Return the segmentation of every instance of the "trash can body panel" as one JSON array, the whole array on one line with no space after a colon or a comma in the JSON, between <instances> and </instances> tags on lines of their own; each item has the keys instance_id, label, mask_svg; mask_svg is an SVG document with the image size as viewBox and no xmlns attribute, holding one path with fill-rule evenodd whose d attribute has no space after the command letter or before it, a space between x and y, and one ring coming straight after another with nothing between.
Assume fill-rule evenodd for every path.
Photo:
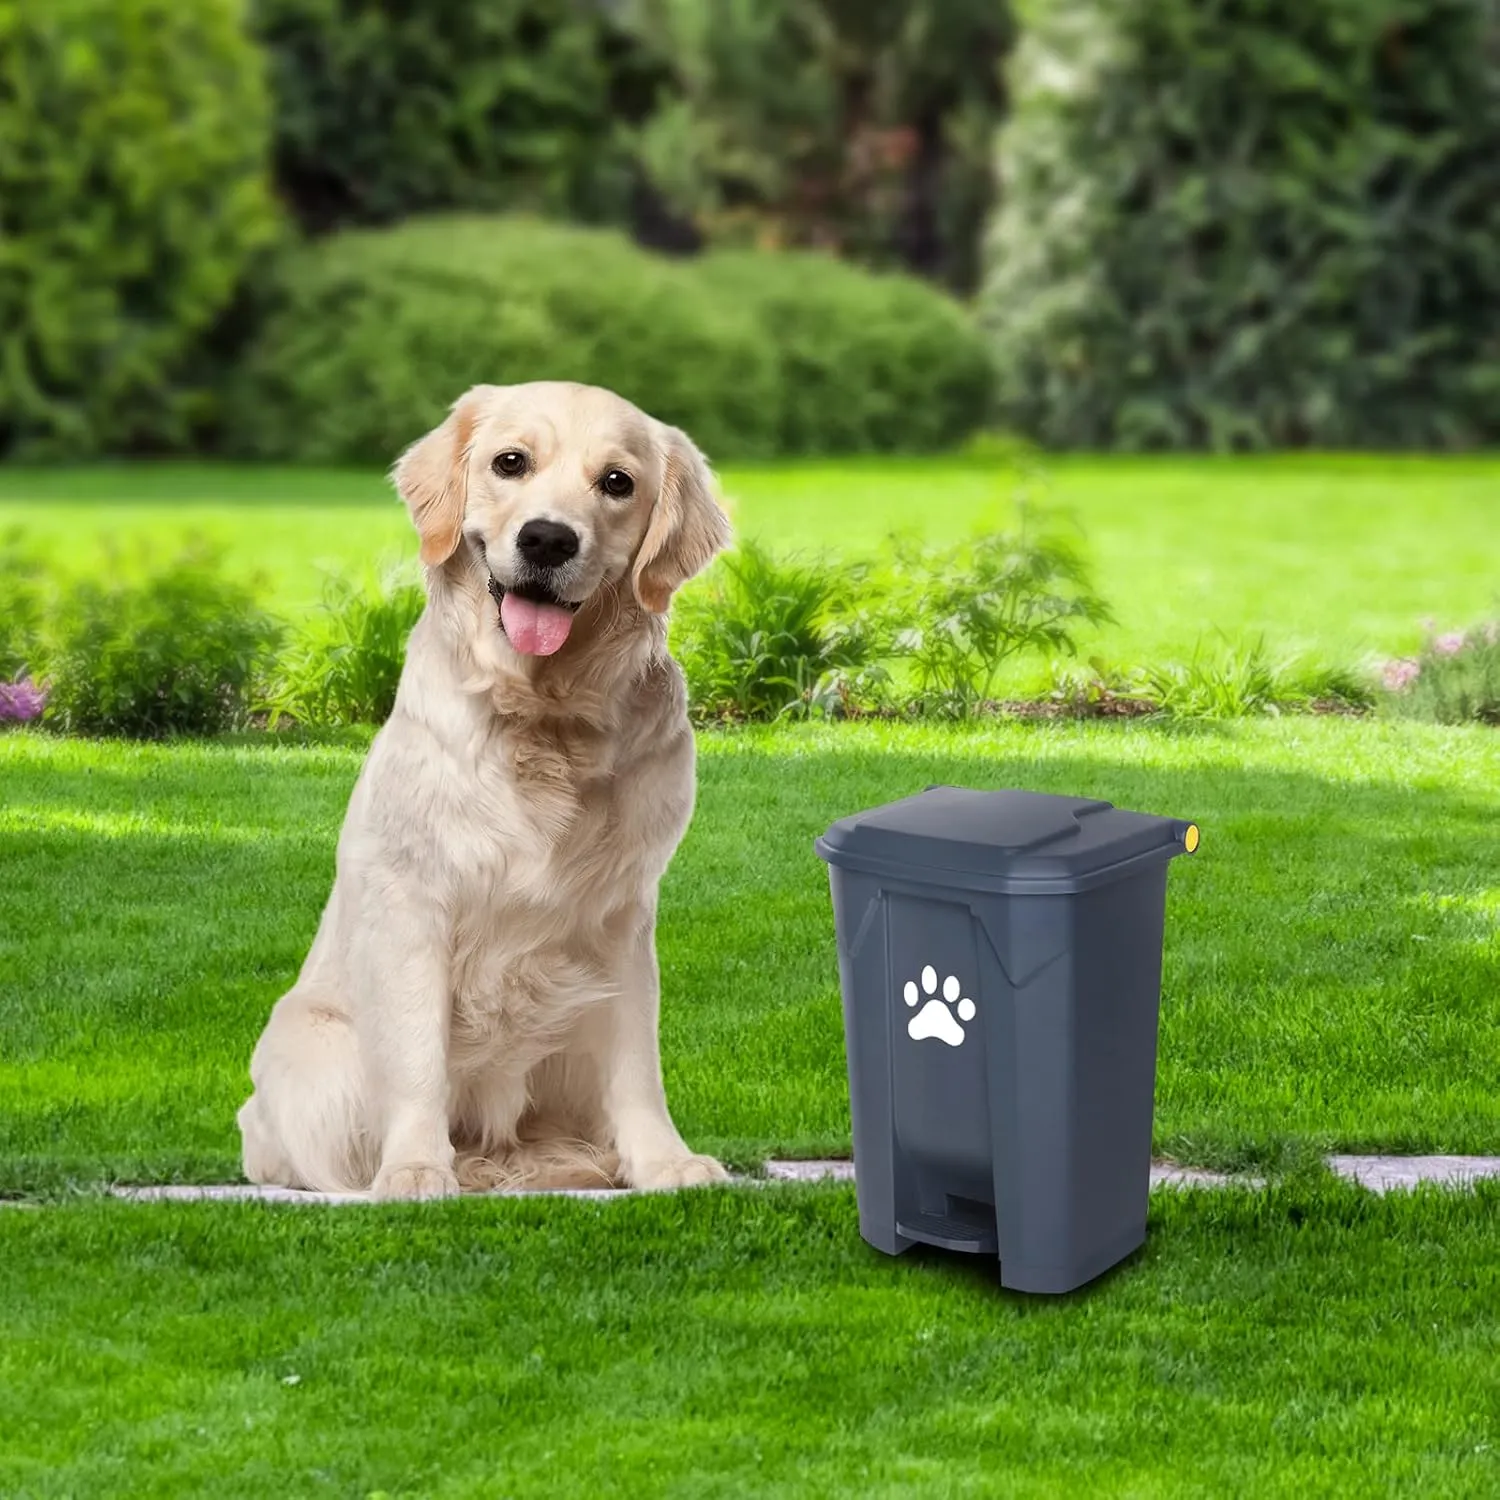
<instances>
[{"instance_id":1,"label":"trash can body panel","mask_svg":"<svg viewBox=\"0 0 1500 1500\"><path fill-rule=\"evenodd\" d=\"M975 998L980 993L975 926L968 902L937 901L903 894L889 899L887 982L893 1068L893 1120L897 1146L919 1169L919 1179L928 1186L924 1211L942 1211L941 1193L983 1199L990 1196L992 1143L989 1116L984 1017Z\"/></svg>"},{"instance_id":2,"label":"trash can body panel","mask_svg":"<svg viewBox=\"0 0 1500 1500\"><path fill-rule=\"evenodd\" d=\"M1083 1284L1137 1248L1145 1239L1167 863L1184 849L1183 822L1116 812L1105 803L1008 793L964 793L938 788L860 818L842 820L816 848L828 863L838 940L861 1233L873 1246L897 1254L915 1242L999 1254L1003 1286L1059 1293ZM932 848L921 846L922 863L899 862L900 840L929 837L919 804L931 798L941 838L965 845L960 864L975 866L973 830L995 840L987 868L942 869ZM1034 862L1029 880L1015 877L1017 858L1040 859L1043 848L1068 848L1086 826L1115 835L1093 837L1086 850L1098 869L1075 862L1069 873ZM858 835L865 817L878 829L877 850Z\"/></svg>"}]
</instances>

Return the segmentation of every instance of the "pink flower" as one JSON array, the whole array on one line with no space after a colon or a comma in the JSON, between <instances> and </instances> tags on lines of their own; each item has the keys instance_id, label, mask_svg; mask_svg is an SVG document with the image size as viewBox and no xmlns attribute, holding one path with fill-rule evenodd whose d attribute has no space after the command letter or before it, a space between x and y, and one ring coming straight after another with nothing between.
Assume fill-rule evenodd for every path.
<instances>
[{"instance_id":1,"label":"pink flower","mask_svg":"<svg viewBox=\"0 0 1500 1500\"><path fill-rule=\"evenodd\" d=\"M1382 676L1386 688L1393 692L1398 692L1408 687L1420 675L1420 664L1416 659L1404 658L1389 661L1383 669Z\"/></svg>"},{"instance_id":2,"label":"pink flower","mask_svg":"<svg viewBox=\"0 0 1500 1500\"><path fill-rule=\"evenodd\" d=\"M1438 656L1449 657L1456 655L1463 650L1466 643L1466 637L1464 631L1451 631L1436 637L1432 643L1432 649Z\"/></svg>"},{"instance_id":3,"label":"pink flower","mask_svg":"<svg viewBox=\"0 0 1500 1500\"><path fill-rule=\"evenodd\" d=\"M12 683L0 683L0 722L28 722L39 717L45 707L46 692L25 677Z\"/></svg>"}]
</instances>

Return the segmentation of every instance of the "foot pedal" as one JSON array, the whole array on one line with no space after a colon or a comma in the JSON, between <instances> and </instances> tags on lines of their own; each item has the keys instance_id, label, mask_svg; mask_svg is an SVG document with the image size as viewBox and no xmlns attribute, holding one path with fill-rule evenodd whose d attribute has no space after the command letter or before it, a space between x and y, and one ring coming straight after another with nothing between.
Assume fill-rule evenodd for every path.
<instances>
[{"instance_id":1,"label":"foot pedal","mask_svg":"<svg viewBox=\"0 0 1500 1500\"><path fill-rule=\"evenodd\" d=\"M949 1250L970 1253L998 1253L998 1236L993 1222L964 1219L942 1214L920 1213L898 1221L896 1227L898 1234L910 1240Z\"/></svg>"}]
</instances>

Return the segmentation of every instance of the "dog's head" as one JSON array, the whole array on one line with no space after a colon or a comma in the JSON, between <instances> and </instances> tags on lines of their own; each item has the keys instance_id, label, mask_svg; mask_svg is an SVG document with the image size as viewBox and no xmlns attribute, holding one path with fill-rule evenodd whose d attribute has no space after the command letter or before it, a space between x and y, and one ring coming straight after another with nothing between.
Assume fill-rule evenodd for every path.
<instances>
[{"instance_id":1,"label":"dog's head","mask_svg":"<svg viewBox=\"0 0 1500 1500\"><path fill-rule=\"evenodd\" d=\"M626 591L644 611L664 613L676 588L703 569L728 541L729 529L707 461L685 434L650 417L608 390L558 381L473 388L455 403L446 421L403 453L392 476L421 536L421 560L434 569L453 563L481 570L498 607L499 626L514 651L531 656L549 656L565 646L579 608L605 590Z\"/></svg>"}]
</instances>

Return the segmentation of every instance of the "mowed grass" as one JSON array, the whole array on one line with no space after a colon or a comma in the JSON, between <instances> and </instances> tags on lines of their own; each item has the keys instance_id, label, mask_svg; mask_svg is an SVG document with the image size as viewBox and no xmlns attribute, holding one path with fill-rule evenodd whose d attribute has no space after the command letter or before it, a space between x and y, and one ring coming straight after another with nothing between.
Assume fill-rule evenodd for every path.
<instances>
[{"instance_id":1,"label":"mowed grass","mask_svg":"<svg viewBox=\"0 0 1500 1500\"><path fill-rule=\"evenodd\" d=\"M127 1204L74 1193L107 1181L222 1180L238 1175L237 1110L255 1035L303 959L332 876L334 840L369 736L142 746L0 734L0 1193L27 1201L0 1210L0 1494L900 1496L1492 1496L1500 1492L1500 1189L1374 1197L1320 1175L1307 1161L1319 1149L1500 1152L1500 735L1382 722L1288 719L1173 732L1142 724L816 725L701 736L699 812L662 890L663 1056L673 1110L690 1141L745 1167L768 1155L848 1151L847 1089L827 877L810 844L834 818L940 781L1061 791L1200 822L1202 851L1171 866L1155 1145L1189 1162L1280 1168L1267 1190L1154 1194L1145 1251L1079 1295L1033 1300L998 1291L994 1266L922 1251L891 1261L862 1245L849 1189L747 1188L603 1203L523 1199L321 1209L242 1204ZM1455 624L1483 613L1500 583L1490 538L1498 464L1473 461L1279 460L1053 463L1052 497L1078 513L1121 624L1091 644L1115 661L1181 659L1213 627L1341 661L1413 645L1424 614ZM64 567L96 566L103 543L209 533L290 612L315 596L320 566L353 568L411 547L401 508L375 475L174 467L0 473L0 528L20 520ZM779 544L867 554L893 524L951 541L1008 500L1015 475L996 463L900 460L729 472L741 529Z\"/></svg>"},{"instance_id":2,"label":"mowed grass","mask_svg":"<svg viewBox=\"0 0 1500 1500\"><path fill-rule=\"evenodd\" d=\"M781 549L869 556L892 529L912 530L933 543L958 542L980 524L1008 524L1020 490L1074 515L1119 625L1081 637L1082 646L1126 667L1184 659L1200 640L1213 647L1220 631L1242 643L1263 634L1274 653L1299 651L1336 665L1408 650L1419 641L1424 617L1454 627L1478 619L1500 602L1494 519L1500 500L1500 460L1467 458L1282 456L1214 459L1043 459L1039 478L1009 462L971 458L890 458L726 468L723 478L739 530ZM33 535L63 567L97 567L106 544L171 544L188 530L223 542L232 570L262 577L268 598L292 615L317 600L323 574L414 554L413 538L400 503L379 473L170 464L53 470L0 469L0 534L14 525Z\"/></svg>"},{"instance_id":3,"label":"mowed grass","mask_svg":"<svg viewBox=\"0 0 1500 1500\"><path fill-rule=\"evenodd\" d=\"M603 1203L511 1199L323 1210L256 1205L77 1202L37 1211L1 1209L0 1492L12 1495L680 1496L1063 1497L1491 1497L1500 1492L1500 1375L1495 1248L1500 1189L1376 1196L1304 1177L1263 1192L1157 1192L1144 1251L1091 1288L1059 1300L1001 1293L990 1264L918 1251L890 1261L861 1244L850 1189L733 1189Z\"/></svg>"},{"instance_id":4,"label":"mowed grass","mask_svg":"<svg viewBox=\"0 0 1500 1500\"><path fill-rule=\"evenodd\" d=\"M698 813L663 887L664 1063L673 1110L690 1142L747 1165L769 1154L847 1153L849 1138L842 1024L827 877L811 843L836 817L943 782L1104 797L1124 807L1199 821L1202 851L1171 866L1156 1127L1158 1149L1192 1162L1276 1164L1314 1149L1500 1152L1500 738L1491 731L1301 718L1177 734L1137 724L986 725L967 732L919 726L818 725L702 736ZM266 740L156 747L68 741L15 732L0 738L0 1015L0 1191L24 1194L102 1180L223 1180L238 1175L235 1111L247 1092L247 1057L272 1003L294 980L330 886L335 839L366 740L303 747Z\"/></svg>"}]
</instances>

